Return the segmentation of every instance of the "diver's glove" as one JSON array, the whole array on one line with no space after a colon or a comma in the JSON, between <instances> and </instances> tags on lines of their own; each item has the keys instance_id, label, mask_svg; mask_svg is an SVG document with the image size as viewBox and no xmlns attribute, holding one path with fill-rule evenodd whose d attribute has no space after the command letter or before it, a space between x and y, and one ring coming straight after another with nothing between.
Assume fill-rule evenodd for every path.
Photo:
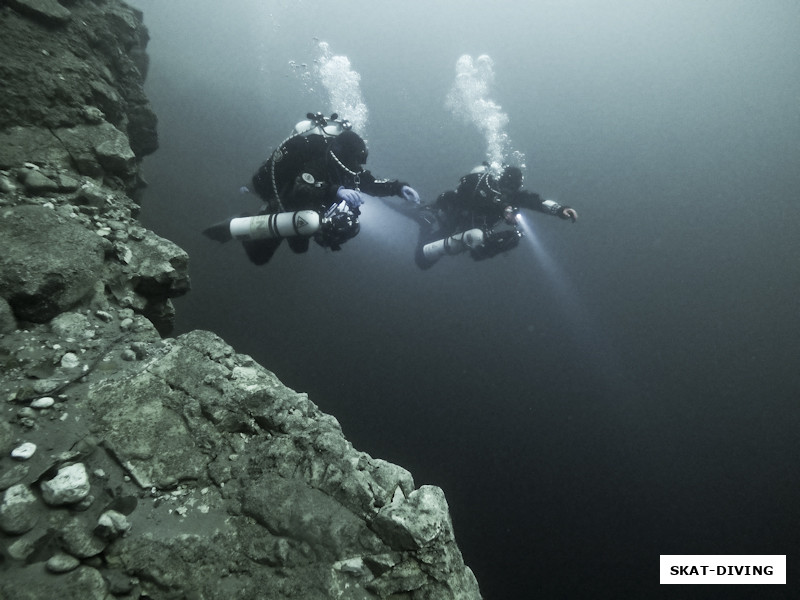
<instances>
[{"instance_id":1,"label":"diver's glove","mask_svg":"<svg viewBox=\"0 0 800 600\"><path fill-rule=\"evenodd\" d=\"M400 195L407 201L412 202L416 204L420 204L420 197L418 193L414 189L407 185L403 185L400 191Z\"/></svg>"},{"instance_id":2,"label":"diver's glove","mask_svg":"<svg viewBox=\"0 0 800 600\"><path fill-rule=\"evenodd\" d=\"M361 195L358 191L339 186L336 196L341 201L345 201L350 208L354 209L364 203L364 201Z\"/></svg>"},{"instance_id":3,"label":"diver's glove","mask_svg":"<svg viewBox=\"0 0 800 600\"><path fill-rule=\"evenodd\" d=\"M519 213L518 209L512 206L506 206L503 212L503 218L506 223L512 225L516 224L518 219Z\"/></svg>"}]
</instances>

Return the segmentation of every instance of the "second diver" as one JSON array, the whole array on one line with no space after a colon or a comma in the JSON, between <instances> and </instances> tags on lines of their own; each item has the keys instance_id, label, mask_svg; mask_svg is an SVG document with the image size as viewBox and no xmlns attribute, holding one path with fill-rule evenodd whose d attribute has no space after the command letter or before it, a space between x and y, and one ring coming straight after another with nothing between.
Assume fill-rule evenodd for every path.
<instances>
[{"instance_id":1,"label":"second diver","mask_svg":"<svg viewBox=\"0 0 800 600\"><path fill-rule=\"evenodd\" d=\"M427 225L423 229L416 255L416 263L421 268L426 269L433 265L441 256L468 251L474 259L479 260L492 257L516 246L523 234L518 226L519 211L524 208L552 215L575 222L578 216L574 208L561 205L552 200L544 200L534 192L522 189L523 177L521 170L513 166L506 166L499 175L494 174L488 165L484 164L461 178L457 189L444 192L438 196L435 202L423 208L419 214L432 213L434 219L425 218ZM433 223L439 224L437 228L433 229Z\"/></svg>"}]
</instances>

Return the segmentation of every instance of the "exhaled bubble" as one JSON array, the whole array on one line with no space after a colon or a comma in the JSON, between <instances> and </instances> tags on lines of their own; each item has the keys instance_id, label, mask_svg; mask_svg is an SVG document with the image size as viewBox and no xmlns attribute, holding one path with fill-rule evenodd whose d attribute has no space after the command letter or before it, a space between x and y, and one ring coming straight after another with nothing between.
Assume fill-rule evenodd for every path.
<instances>
[{"instance_id":1,"label":"exhaled bubble","mask_svg":"<svg viewBox=\"0 0 800 600\"><path fill-rule=\"evenodd\" d=\"M489 97L491 86L494 80L494 63L488 55L481 55L475 61L470 55L463 55L457 60L455 81L446 99L446 107L458 118L475 126L484 136L487 146L487 158L493 170L499 170L503 164L521 164L525 162L524 155L517 151L512 151L506 128L509 122L509 118L499 105Z\"/></svg>"},{"instance_id":2,"label":"exhaled bubble","mask_svg":"<svg viewBox=\"0 0 800 600\"><path fill-rule=\"evenodd\" d=\"M330 51L329 43L315 39L320 55L314 59L310 69L308 63L298 63L290 60L290 67L301 79L307 92L311 93L321 86L327 94L327 113L337 113L341 118L349 120L355 130L363 135L368 119L368 110L362 96L360 88L360 75L353 69L347 56L335 55Z\"/></svg>"},{"instance_id":3,"label":"exhaled bubble","mask_svg":"<svg viewBox=\"0 0 800 600\"><path fill-rule=\"evenodd\" d=\"M360 75L353 69L349 60L346 56L332 55L329 46L326 42L320 42L319 47L321 55L315 66L321 83L327 91L330 111L335 112L352 123L354 129L363 134L368 120L368 111L360 90Z\"/></svg>"}]
</instances>

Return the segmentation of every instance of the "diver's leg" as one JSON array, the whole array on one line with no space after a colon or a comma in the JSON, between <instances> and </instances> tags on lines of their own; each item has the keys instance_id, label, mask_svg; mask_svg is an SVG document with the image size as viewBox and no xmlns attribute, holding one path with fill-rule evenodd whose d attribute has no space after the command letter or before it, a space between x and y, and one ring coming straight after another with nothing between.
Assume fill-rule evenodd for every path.
<instances>
[{"instance_id":1,"label":"diver's leg","mask_svg":"<svg viewBox=\"0 0 800 600\"><path fill-rule=\"evenodd\" d=\"M222 243L232 240L232 236L230 230L230 225L231 219L229 218L212 225L202 231L203 235L215 241Z\"/></svg>"},{"instance_id":2,"label":"diver's leg","mask_svg":"<svg viewBox=\"0 0 800 600\"><path fill-rule=\"evenodd\" d=\"M304 253L308 250L310 241L310 237L300 236L292 237L287 239L288 244L293 252L298 253Z\"/></svg>"},{"instance_id":3,"label":"diver's leg","mask_svg":"<svg viewBox=\"0 0 800 600\"><path fill-rule=\"evenodd\" d=\"M243 240L242 244L246 252L248 257L253 264L260 265L266 264L270 260L282 241L281 239L260 239L258 240Z\"/></svg>"}]
</instances>

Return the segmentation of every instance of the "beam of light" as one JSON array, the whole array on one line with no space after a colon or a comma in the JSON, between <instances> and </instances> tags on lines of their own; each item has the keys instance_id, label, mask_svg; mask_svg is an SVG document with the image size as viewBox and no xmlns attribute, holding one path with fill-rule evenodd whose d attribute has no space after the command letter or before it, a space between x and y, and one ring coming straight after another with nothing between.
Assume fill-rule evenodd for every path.
<instances>
[{"instance_id":1,"label":"beam of light","mask_svg":"<svg viewBox=\"0 0 800 600\"><path fill-rule=\"evenodd\" d=\"M370 239L370 244L378 244L394 253L405 254L412 259L420 228L418 224L419 212L418 207L396 197L380 198L364 194L365 202L360 208L361 212L360 220L361 226L359 237Z\"/></svg>"},{"instance_id":2,"label":"beam of light","mask_svg":"<svg viewBox=\"0 0 800 600\"><path fill-rule=\"evenodd\" d=\"M577 294L567 276L552 257L542 242L532 223L525 218L523 214L517 214L517 222L524 235L520 245L529 247L537 261L547 273L554 290L558 296L560 301L568 305L573 310L579 307Z\"/></svg>"},{"instance_id":3,"label":"beam of light","mask_svg":"<svg viewBox=\"0 0 800 600\"><path fill-rule=\"evenodd\" d=\"M612 342L613 336L601 330L581 299L579 292L563 269L549 252L536 230L535 226L522 215L518 215L517 222L524 234L519 247L527 247L546 274L552 291L556 298L556 309L562 313L561 318L576 345L585 355L585 366L597 372L610 388L614 388L619 382L624 380L625 369Z\"/></svg>"}]
</instances>

